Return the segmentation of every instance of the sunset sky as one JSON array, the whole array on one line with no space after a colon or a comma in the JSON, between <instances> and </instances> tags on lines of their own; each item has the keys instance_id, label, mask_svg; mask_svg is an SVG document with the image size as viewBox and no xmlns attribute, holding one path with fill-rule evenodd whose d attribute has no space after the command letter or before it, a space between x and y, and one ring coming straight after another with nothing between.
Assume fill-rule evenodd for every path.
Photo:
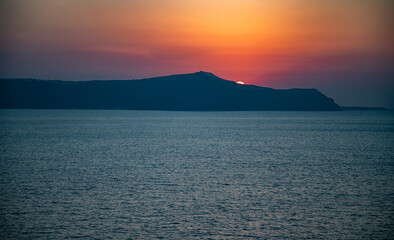
<instances>
[{"instance_id":1,"label":"sunset sky","mask_svg":"<svg viewBox=\"0 0 394 240\"><path fill-rule=\"evenodd\" d=\"M133 79L200 71L209 71L225 79L276 88L316 88L335 100L338 104L348 106L377 106L394 107L394 13L394 0L274 0L128 0L5 0L0 2L0 77L21 77L70 80L113 79Z\"/></svg>"}]
</instances>

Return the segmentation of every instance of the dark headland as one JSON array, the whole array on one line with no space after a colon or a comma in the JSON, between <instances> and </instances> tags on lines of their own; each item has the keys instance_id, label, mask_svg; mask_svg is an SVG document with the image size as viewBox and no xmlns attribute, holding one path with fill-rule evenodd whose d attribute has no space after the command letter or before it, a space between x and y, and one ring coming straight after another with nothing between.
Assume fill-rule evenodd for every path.
<instances>
[{"instance_id":1,"label":"dark headland","mask_svg":"<svg viewBox=\"0 0 394 240\"><path fill-rule=\"evenodd\" d=\"M120 109L143 110L173 110L218 111L270 110L330 111L342 110L334 101L315 89L291 89L281 90L251 85L240 85L235 82L222 79L209 72L195 72L197 73L175 75L137 80L64 81L54 80L20 79L0 79L0 108L29 109Z\"/></svg>"}]
</instances>

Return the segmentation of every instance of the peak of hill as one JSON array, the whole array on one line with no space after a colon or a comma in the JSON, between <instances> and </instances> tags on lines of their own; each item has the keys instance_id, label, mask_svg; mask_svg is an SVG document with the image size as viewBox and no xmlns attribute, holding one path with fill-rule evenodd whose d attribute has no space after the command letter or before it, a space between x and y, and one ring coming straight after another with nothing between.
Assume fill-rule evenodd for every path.
<instances>
[{"instance_id":1,"label":"peak of hill","mask_svg":"<svg viewBox=\"0 0 394 240\"><path fill-rule=\"evenodd\" d=\"M296 89L280 90L250 85L240 85L235 82L222 79L211 73L200 71L200 72L159 77L137 80L76 81L35 80L31 79L0 79L0 108L59 108L110 109L162 110L299 110L340 110L340 108L332 99L327 97L315 89Z\"/></svg>"}]
</instances>

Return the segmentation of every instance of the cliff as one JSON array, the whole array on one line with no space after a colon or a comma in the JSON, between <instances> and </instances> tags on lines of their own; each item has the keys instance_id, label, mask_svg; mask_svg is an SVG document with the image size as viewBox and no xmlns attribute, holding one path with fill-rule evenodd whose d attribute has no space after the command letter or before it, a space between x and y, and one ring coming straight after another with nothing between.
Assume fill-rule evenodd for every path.
<instances>
[{"instance_id":1,"label":"cliff","mask_svg":"<svg viewBox=\"0 0 394 240\"><path fill-rule=\"evenodd\" d=\"M340 110L340 107L332 99L327 97L315 89L294 89L280 90L250 85L241 85L234 82L222 79L211 73L203 72L175 75L138 80L76 81L41 80L31 79L0 79L0 108L55 109L124 109L147 110L208 110L217 111L226 110L230 111L245 110Z\"/></svg>"}]
</instances>

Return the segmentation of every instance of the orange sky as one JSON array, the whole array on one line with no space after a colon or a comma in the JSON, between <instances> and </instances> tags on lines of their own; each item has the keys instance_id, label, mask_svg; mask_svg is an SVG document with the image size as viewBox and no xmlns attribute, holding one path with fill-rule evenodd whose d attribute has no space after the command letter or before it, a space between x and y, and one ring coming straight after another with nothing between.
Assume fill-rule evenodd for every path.
<instances>
[{"instance_id":1,"label":"orange sky","mask_svg":"<svg viewBox=\"0 0 394 240\"><path fill-rule=\"evenodd\" d=\"M385 101L392 101L393 45L394 39L391 25L394 21L390 9L394 9L393 0L337 0L327 1L305 0L202 0L196 1L174 0L145 0L141 1L111 0L4 0L1 7L1 77L29 77L71 80L92 79L130 79L204 70L212 72L226 79L243 81L247 84L285 88L298 87L315 87L342 99L335 88L354 85L377 86L377 90L390 88ZM366 91L368 87L357 91L356 97Z\"/></svg>"}]
</instances>

